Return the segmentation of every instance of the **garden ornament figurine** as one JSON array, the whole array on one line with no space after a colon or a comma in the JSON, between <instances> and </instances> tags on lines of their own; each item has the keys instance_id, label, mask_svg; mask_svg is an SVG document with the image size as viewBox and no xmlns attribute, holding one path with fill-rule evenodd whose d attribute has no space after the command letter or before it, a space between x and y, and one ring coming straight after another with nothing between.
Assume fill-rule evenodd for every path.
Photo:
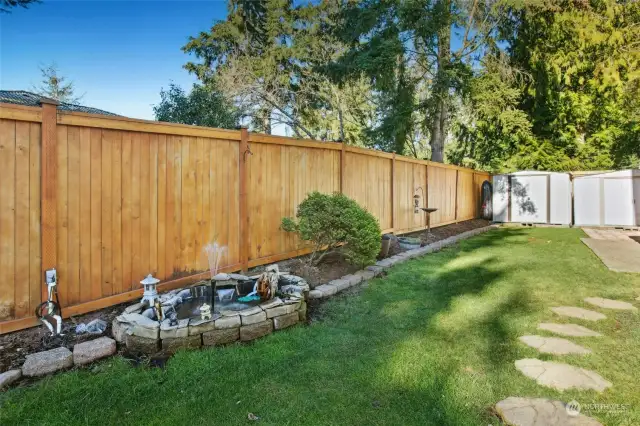
<instances>
[{"instance_id":1,"label":"garden ornament figurine","mask_svg":"<svg viewBox=\"0 0 640 426\"><path fill-rule=\"evenodd\" d=\"M211 312L211 306L205 303L200 308L200 315L202 320L211 320L212 317Z\"/></svg>"}]
</instances>

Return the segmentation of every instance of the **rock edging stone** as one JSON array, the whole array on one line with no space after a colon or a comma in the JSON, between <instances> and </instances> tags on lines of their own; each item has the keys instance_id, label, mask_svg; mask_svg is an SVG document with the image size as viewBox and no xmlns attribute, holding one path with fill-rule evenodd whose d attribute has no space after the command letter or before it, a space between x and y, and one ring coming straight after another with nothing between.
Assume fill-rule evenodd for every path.
<instances>
[{"instance_id":1,"label":"rock edging stone","mask_svg":"<svg viewBox=\"0 0 640 426\"><path fill-rule=\"evenodd\" d=\"M381 275L385 271L393 266L414 258L420 257L452 245L458 242L491 230L500 228L496 225L490 225L485 227L473 229L433 243L425 246L403 252L391 257L380 260L373 265L368 266L364 269L329 282L316 287L309 291L309 299L321 299L329 297L358 284L362 282L367 281Z\"/></svg>"}]
</instances>

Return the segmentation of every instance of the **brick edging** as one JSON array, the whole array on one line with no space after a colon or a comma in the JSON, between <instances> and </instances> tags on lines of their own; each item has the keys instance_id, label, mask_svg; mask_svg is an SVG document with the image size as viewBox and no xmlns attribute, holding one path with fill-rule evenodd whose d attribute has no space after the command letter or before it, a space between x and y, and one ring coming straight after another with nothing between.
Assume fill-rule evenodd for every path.
<instances>
[{"instance_id":1,"label":"brick edging","mask_svg":"<svg viewBox=\"0 0 640 426\"><path fill-rule=\"evenodd\" d=\"M423 256L454 244L459 241L484 233L491 230L501 228L497 225L491 225L470 230L416 249L409 250L388 258L383 259L364 269L318 286L309 292L309 299L324 299L355 285L381 275L384 271L397 264L399 264L411 259Z\"/></svg>"}]
</instances>

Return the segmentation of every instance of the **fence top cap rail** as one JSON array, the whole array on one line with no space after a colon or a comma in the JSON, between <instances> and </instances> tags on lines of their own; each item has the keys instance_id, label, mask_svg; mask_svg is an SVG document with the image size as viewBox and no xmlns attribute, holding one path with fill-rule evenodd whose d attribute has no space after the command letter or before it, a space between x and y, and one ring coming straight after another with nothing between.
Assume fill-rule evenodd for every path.
<instances>
[{"instance_id":1,"label":"fence top cap rail","mask_svg":"<svg viewBox=\"0 0 640 426\"><path fill-rule=\"evenodd\" d=\"M10 119L22 121L38 122L42 122L42 108L38 107L21 105L9 103L0 103L0 118L5 119Z\"/></svg>"},{"instance_id":2,"label":"fence top cap rail","mask_svg":"<svg viewBox=\"0 0 640 426\"><path fill-rule=\"evenodd\" d=\"M119 116L109 116L79 112L74 112L58 110L58 124L92 127L99 127L109 129L136 131L151 133L169 134L187 136L195 136L235 140L240 140L240 130L223 129L192 125L130 118Z\"/></svg>"},{"instance_id":3,"label":"fence top cap rail","mask_svg":"<svg viewBox=\"0 0 640 426\"><path fill-rule=\"evenodd\" d=\"M313 148L337 150L341 150L343 144L341 143L329 141L321 141L313 139L299 139L291 137L275 135L271 135L249 132L249 142L264 143L268 143L284 145L296 146Z\"/></svg>"}]
</instances>

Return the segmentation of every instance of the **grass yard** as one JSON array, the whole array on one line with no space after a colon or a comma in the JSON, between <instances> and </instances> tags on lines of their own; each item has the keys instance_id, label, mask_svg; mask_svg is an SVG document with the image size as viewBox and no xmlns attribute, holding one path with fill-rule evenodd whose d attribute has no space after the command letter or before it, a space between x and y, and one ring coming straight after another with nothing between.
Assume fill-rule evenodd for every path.
<instances>
[{"instance_id":1,"label":"grass yard","mask_svg":"<svg viewBox=\"0 0 640 426\"><path fill-rule=\"evenodd\" d=\"M589 295L632 301L640 295L640 275L610 273L580 240L580 229L502 229L467 240L452 248L408 262L391 270L387 278L374 280L358 294L336 296L321 307L321 319L309 326L276 333L249 345L239 345L176 354L164 370L129 366L125 360L116 357L90 368L56 375L32 386L11 390L0 395L0 425L58 425L81 424L159 425L249 424L248 412L261 417L257 424L298 425L306 424L463 425L498 425L490 407L507 396L538 396L590 404L625 404L623 412L586 412L608 425L640 425L640 314L600 310L608 319L593 323L556 317L548 308L559 305L587 306L581 300ZM614 385L601 395L591 391L558 392L537 385L514 368L515 359L536 357L593 369ZM549 334L535 330L538 322L574 322L603 333L604 337L567 338L594 351L592 355L558 357L541 355L516 340L521 334Z\"/></svg>"}]
</instances>

